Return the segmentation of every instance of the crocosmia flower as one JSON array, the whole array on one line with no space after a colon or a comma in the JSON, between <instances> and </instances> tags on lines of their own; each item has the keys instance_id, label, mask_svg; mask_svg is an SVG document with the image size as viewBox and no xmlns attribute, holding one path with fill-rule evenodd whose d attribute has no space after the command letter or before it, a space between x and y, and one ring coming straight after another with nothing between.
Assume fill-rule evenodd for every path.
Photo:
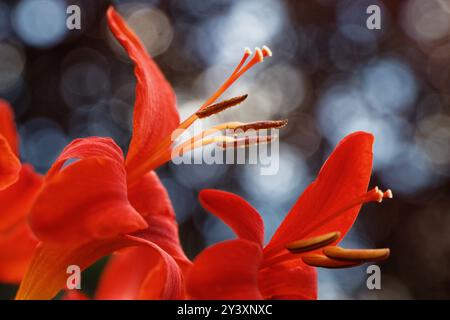
<instances>
[{"instance_id":1,"label":"crocosmia flower","mask_svg":"<svg viewBox=\"0 0 450 320\"><path fill-rule=\"evenodd\" d=\"M112 32L134 62L137 81L133 121L133 134L126 157L112 139L96 137L75 140L65 148L46 175L43 188L30 214L30 225L40 242L17 295L17 299L46 299L54 297L66 284L68 266L77 265L83 270L101 257L120 250L113 257L101 279L97 298L148 299L167 299L184 297L183 275L191 264L181 249L174 212L166 191L153 170L169 160L174 150L173 140L181 135L180 129L185 129L198 119L208 117L240 103L246 96L215 103L225 90L249 69L271 54L269 48L256 49L254 56L247 61L252 53L247 49L239 64L231 75L217 91L188 119L180 123L173 90L138 38L111 6L107 13L108 24ZM180 150L185 151L208 144L233 141L233 137L220 136L207 137L220 130L250 126L259 129L279 127L286 123L277 121L262 121L251 124L236 122L219 125L186 142Z\"/></svg>"},{"instance_id":2,"label":"crocosmia flower","mask_svg":"<svg viewBox=\"0 0 450 320\"><path fill-rule=\"evenodd\" d=\"M236 194L215 190L203 190L200 195L200 201L206 209L220 218L233 229L238 238L213 245L205 250L196 258L187 278L187 290L189 297L197 299L315 299L317 295L317 276L315 267L340 268L355 266L365 262L382 260L388 257L390 249L345 249L337 246L354 223L362 204L373 201L380 202L386 197L392 197L391 191L382 192L377 188L367 191L372 169L372 153L373 135L362 132L356 132L343 139L327 160L320 171L316 180L310 184L297 201L266 246L263 245L264 233L263 221L257 211L247 202Z\"/></svg>"},{"instance_id":3,"label":"crocosmia flower","mask_svg":"<svg viewBox=\"0 0 450 320\"><path fill-rule=\"evenodd\" d=\"M0 282L9 283L16 283L20 282L33 253L37 241L29 228L27 221L27 216L36 198L42 183L42 179L40 175L34 172L33 168L28 164L21 164L19 158L19 140L15 125L13 112L9 104L5 100L0 100Z\"/></svg>"}]
</instances>

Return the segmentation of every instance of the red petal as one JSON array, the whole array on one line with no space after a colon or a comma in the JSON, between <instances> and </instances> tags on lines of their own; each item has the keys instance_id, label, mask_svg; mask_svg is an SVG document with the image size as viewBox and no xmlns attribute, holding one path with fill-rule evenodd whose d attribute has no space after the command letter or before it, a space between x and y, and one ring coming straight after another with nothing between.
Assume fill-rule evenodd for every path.
<instances>
[{"instance_id":1,"label":"red petal","mask_svg":"<svg viewBox=\"0 0 450 320\"><path fill-rule=\"evenodd\" d=\"M26 219L37 196L42 185L42 178L39 174L35 173L30 165L23 165L17 182L6 189L0 191L0 233L6 233L8 229Z\"/></svg>"},{"instance_id":2,"label":"red petal","mask_svg":"<svg viewBox=\"0 0 450 320\"><path fill-rule=\"evenodd\" d=\"M259 284L263 295L265 299L317 299L317 273L316 268L305 265L301 260L297 258L298 259L286 261L262 270L260 272Z\"/></svg>"},{"instance_id":3,"label":"red petal","mask_svg":"<svg viewBox=\"0 0 450 320\"><path fill-rule=\"evenodd\" d=\"M67 290L61 300L90 300L89 297L80 291L81 290L74 290Z\"/></svg>"},{"instance_id":4,"label":"red petal","mask_svg":"<svg viewBox=\"0 0 450 320\"><path fill-rule=\"evenodd\" d=\"M158 264L152 268L150 270L143 282L139 294L138 299L152 300L157 299L180 299L184 297L184 284L181 270L173 258L162 249L158 248L157 252L159 256Z\"/></svg>"},{"instance_id":5,"label":"red petal","mask_svg":"<svg viewBox=\"0 0 450 320\"><path fill-rule=\"evenodd\" d=\"M339 144L322 167L316 180L306 189L276 232L267 248L282 246L287 243L295 240L314 236L334 231L341 231L341 239L354 223L360 209L361 204L343 212L337 219L329 219L332 214L344 207L362 195L366 193L372 170L372 145L374 139L372 135L364 132L356 132L345 137Z\"/></svg>"},{"instance_id":6,"label":"red petal","mask_svg":"<svg viewBox=\"0 0 450 320\"><path fill-rule=\"evenodd\" d=\"M0 235L0 282L7 283L18 283L21 281L24 274L33 254L35 248L38 242L27 225L25 220L21 223L16 225L6 232L2 231Z\"/></svg>"},{"instance_id":7,"label":"red petal","mask_svg":"<svg viewBox=\"0 0 450 320\"><path fill-rule=\"evenodd\" d=\"M135 247L137 248L128 248L116 253L111 257L102 273L96 293L95 299L106 300L118 300L137 299L140 288L146 276L153 267L158 264L158 259L155 259L155 254L153 250L149 250L146 248Z\"/></svg>"},{"instance_id":8,"label":"red petal","mask_svg":"<svg viewBox=\"0 0 450 320\"><path fill-rule=\"evenodd\" d=\"M68 266L73 265L79 266L81 270L85 269L96 261L104 256L122 248L132 246L143 245L144 240L134 239L130 239L127 237L115 237L115 238L92 242L78 246L62 246L58 244L51 244L39 243L34 253L33 257L18 291L15 299L24 300L35 300L52 299L62 289L66 287L68 277L67 270Z\"/></svg>"},{"instance_id":9,"label":"red petal","mask_svg":"<svg viewBox=\"0 0 450 320\"><path fill-rule=\"evenodd\" d=\"M44 186L30 214L31 227L38 238L44 242L63 243L82 243L97 239L109 238L147 228L147 224L141 216L130 204L127 197L126 175L122 155L114 150L120 150L111 139L99 138L89 138L76 141L65 149L52 168L46 178ZM58 171L69 157L79 160Z\"/></svg>"},{"instance_id":10,"label":"red petal","mask_svg":"<svg viewBox=\"0 0 450 320\"><path fill-rule=\"evenodd\" d=\"M14 120L14 115L13 111L10 106L9 103L4 100L0 99L0 136L4 136L14 154L18 157L18 137L16 128Z\"/></svg>"},{"instance_id":11,"label":"red petal","mask_svg":"<svg viewBox=\"0 0 450 320\"><path fill-rule=\"evenodd\" d=\"M16 182L19 177L19 173L21 168L21 164L19 160L12 150L8 142L5 137L0 134L0 191L8 187Z\"/></svg>"},{"instance_id":12,"label":"red petal","mask_svg":"<svg viewBox=\"0 0 450 320\"><path fill-rule=\"evenodd\" d=\"M231 227L239 238L255 242L262 246L264 239L264 226L263 221L259 214L247 201L235 194L218 190L203 190L200 194L199 199L203 207L218 217Z\"/></svg>"},{"instance_id":13,"label":"red petal","mask_svg":"<svg viewBox=\"0 0 450 320\"><path fill-rule=\"evenodd\" d=\"M183 291L181 271L173 258L164 251L156 247L145 246L125 249L111 257L105 269L102 274L96 294L96 299L116 300L145 299L182 299Z\"/></svg>"},{"instance_id":14,"label":"red petal","mask_svg":"<svg viewBox=\"0 0 450 320\"><path fill-rule=\"evenodd\" d=\"M109 260L106 268L103 273L97 292L96 299L157 299L159 295L157 288L161 288L162 284L160 280L165 278L166 266L171 264L162 263L162 259L155 259L155 251L147 248L131 248L117 254ZM151 171L128 189L129 199L134 208L142 215L149 225L147 229L133 234L140 238L144 238L156 244L175 259L181 269L187 271L191 263L184 253L179 241L178 226L173 208L167 193L155 172ZM165 298L169 298L165 293Z\"/></svg>"},{"instance_id":15,"label":"red petal","mask_svg":"<svg viewBox=\"0 0 450 320\"><path fill-rule=\"evenodd\" d=\"M76 161L85 159L94 158L116 161L119 165L123 163L123 153L119 146L110 138L93 137L89 138L76 139L66 146L47 174L47 178L51 178L61 170L68 160L72 160Z\"/></svg>"},{"instance_id":16,"label":"red petal","mask_svg":"<svg viewBox=\"0 0 450 320\"><path fill-rule=\"evenodd\" d=\"M27 266L30 260L37 242L28 226L27 219L28 214L37 196L42 184L42 180L41 176L35 173L30 165L24 165L20 171L19 180L14 184L4 190L0 191L0 282L16 283L20 282Z\"/></svg>"},{"instance_id":17,"label":"red petal","mask_svg":"<svg viewBox=\"0 0 450 320\"><path fill-rule=\"evenodd\" d=\"M236 240L226 241L212 246L206 249L196 258L187 278L187 291L189 296L194 299L260 299L262 298L258 285L258 272L262 257L262 251L259 245L246 240L238 239Z\"/></svg>"},{"instance_id":18,"label":"red petal","mask_svg":"<svg viewBox=\"0 0 450 320\"><path fill-rule=\"evenodd\" d=\"M112 32L116 38L126 50L130 58L135 63L135 75L137 79L136 97L133 120L133 134L127 157L127 170L132 177L136 171L144 173L152 168L141 168L155 151L156 146L162 139L170 134L179 125L179 116L176 108L175 95L170 85L165 78L158 67L149 55L141 42L118 13L111 6L107 13L108 24Z\"/></svg>"},{"instance_id":19,"label":"red petal","mask_svg":"<svg viewBox=\"0 0 450 320\"><path fill-rule=\"evenodd\" d=\"M66 286L68 275L66 272L68 266L73 265L78 265L82 271L102 257L120 249L132 246L145 246L156 251L162 255L165 253L155 245L147 241L138 238L127 236L120 236L115 238L92 242L79 246L62 246L58 244L39 244L35 252L26 274L17 294L16 299L23 300L50 299L54 297L60 290ZM167 282L162 291L164 293L170 293L173 297L176 292L181 292L181 273L167 275ZM165 257L170 262L170 257ZM176 265L174 261L172 259L173 265Z\"/></svg>"},{"instance_id":20,"label":"red petal","mask_svg":"<svg viewBox=\"0 0 450 320\"><path fill-rule=\"evenodd\" d=\"M149 227L145 230L133 234L139 237L144 238L156 244L172 256L184 271L192 264L185 255L179 240L178 226L173 208L169 197L166 190L162 184L154 171L144 175L137 183L129 187L128 192L129 201L133 206L144 218L147 222Z\"/></svg>"}]
</instances>

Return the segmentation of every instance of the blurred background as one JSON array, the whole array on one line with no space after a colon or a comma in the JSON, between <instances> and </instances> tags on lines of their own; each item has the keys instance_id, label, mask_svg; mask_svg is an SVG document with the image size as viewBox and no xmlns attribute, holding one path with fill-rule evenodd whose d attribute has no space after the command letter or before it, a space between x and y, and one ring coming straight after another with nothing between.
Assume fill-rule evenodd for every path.
<instances>
[{"instance_id":1,"label":"blurred background","mask_svg":"<svg viewBox=\"0 0 450 320\"><path fill-rule=\"evenodd\" d=\"M17 1L0 1L0 95L14 106L21 137L21 153L24 161L32 164L44 174L63 147L74 138L96 135L113 137L125 150L129 142L135 82L132 65L107 29L104 17L108 5L114 4L141 38L176 91L180 113L184 117L190 114L221 84L239 60L245 47L268 45L275 55L252 70L227 93L226 97L248 93L249 97L243 106L223 113L208 122L289 118L289 124L280 133L280 170L276 176L260 176L257 165L167 165L157 170L171 196L180 225L183 245L191 259L207 245L232 237L231 230L200 208L196 199L199 190L206 187L232 191L247 198L264 216L268 240L304 188L314 179L323 162L340 139L354 130L366 130L375 134L373 186L393 189L394 200L364 206L357 223L342 245L349 247L391 247L392 256L380 265L382 290L369 291L366 286L366 265L355 269L319 271L319 299L399 299L450 298L450 1L442 0L375 1L323 0L294 1L262 0L154 0L140 1L22 0ZM66 9L71 3L81 7L81 30L67 30L66 25ZM370 30L366 28L367 7L374 4L381 8L381 30ZM106 261L102 261L85 272L83 287L89 293L94 292L98 274ZM0 286L0 298L11 298L16 287Z\"/></svg>"}]
</instances>

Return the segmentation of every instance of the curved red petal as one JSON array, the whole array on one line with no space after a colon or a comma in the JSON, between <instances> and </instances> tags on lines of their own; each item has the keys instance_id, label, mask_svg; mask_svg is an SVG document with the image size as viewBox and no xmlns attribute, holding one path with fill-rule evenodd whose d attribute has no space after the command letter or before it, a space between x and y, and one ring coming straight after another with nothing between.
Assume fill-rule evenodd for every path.
<instances>
[{"instance_id":1,"label":"curved red petal","mask_svg":"<svg viewBox=\"0 0 450 320\"><path fill-rule=\"evenodd\" d=\"M103 159L116 162L120 165L124 162L122 150L120 148L111 138L95 137L90 137L88 138L84 138L76 139L66 146L48 172L46 177L50 178L57 174L69 160L75 161L92 158Z\"/></svg>"},{"instance_id":2,"label":"curved red petal","mask_svg":"<svg viewBox=\"0 0 450 320\"><path fill-rule=\"evenodd\" d=\"M21 164L19 160L11 148L8 142L4 136L0 134L0 191L7 188L11 185L15 183L19 177L19 173L21 168Z\"/></svg>"},{"instance_id":3,"label":"curved red petal","mask_svg":"<svg viewBox=\"0 0 450 320\"><path fill-rule=\"evenodd\" d=\"M25 164L21 168L17 182L5 189L0 191L0 234L5 233L11 228L20 223L26 219L36 198L41 188L43 181L42 177L38 174L34 172L33 168L29 165Z\"/></svg>"},{"instance_id":4,"label":"curved red petal","mask_svg":"<svg viewBox=\"0 0 450 320\"><path fill-rule=\"evenodd\" d=\"M130 175L134 175L135 171L139 170L155 151L154 149L159 142L165 137L169 135L179 124L179 116L176 106L175 95L170 85L165 78L158 67L148 53L142 43L128 26L121 16L117 13L113 7L110 7L107 12L107 16L109 27L116 38L126 50L130 58L135 63L135 75L137 79L136 96L133 119L133 134L127 157L126 166Z\"/></svg>"},{"instance_id":5,"label":"curved red petal","mask_svg":"<svg viewBox=\"0 0 450 320\"><path fill-rule=\"evenodd\" d=\"M106 267L102 274L96 294L96 299L105 300L124 300L147 299L180 299L183 295L182 274L180 269L174 259L164 251L156 247L145 246L141 247L128 248L118 252L110 258Z\"/></svg>"},{"instance_id":6,"label":"curved red petal","mask_svg":"<svg viewBox=\"0 0 450 320\"><path fill-rule=\"evenodd\" d=\"M374 138L371 134L363 132L356 132L344 138L338 145L322 167L316 180L305 190L278 229L272 239L267 248L278 247L295 240L314 236L340 230L342 238L352 226L362 205L355 206L350 209L346 210L335 219L329 219L334 213L367 192L372 169L372 147Z\"/></svg>"},{"instance_id":7,"label":"curved red petal","mask_svg":"<svg viewBox=\"0 0 450 320\"><path fill-rule=\"evenodd\" d=\"M190 298L197 299L261 299L262 297L258 285L258 272L262 257L262 251L259 245L247 240L238 239L223 242L212 246L206 249L195 259L192 267L188 274L186 285L187 292Z\"/></svg>"},{"instance_id":8,"label":"curved red petal","mask_svg":"<svg viewBox=\"0 0 450 320\"><path fill-rule=\"evenodd\" d=\"M164 293L162 288L163 280L167 278L166 271L173 267L170 262L165 261L163 257L156 259L154 255L160 255L156 251L145 248L130 248L114 255L108 263L102 275L96 297L98 299L157 299L163 296L167 300L174 294L171 289ZM143 238L156 244L173 258L181 269L186 272L191 263L184 253L179 240L178 227L174 211L167 192L154 171L144 176L136 183L128 188L128 197L131 204L144 218L147 222L149 227L144 230L134 233L135 237Z\"/></svg>"},{"instance_id":9,"label":"curved red petal","mask_svg":"<svg viewBox=\"0 0 450 320\"><path fill-rule=\"evenodd\" d=\"M81 141L79 140L66 148L56 162L45 179L45 183L32 209L30 216L30 223L33 231L41 241L57 243L81 243L88 242L94 239L104 239L146 228L147 224L138 212L129 203L127 196L126 174L121 155L112 150L119 149L111 139L97 138L88 138ZM68 159L68 155L77 161L62 168L63 163ZM77 152L72 151L71 146L75 148Z\"/></svg>"},{"instance_id":10,"label":"curved red petal","mask_svg":"<svg viewBox=\"0 0 450 320\"><path fill-rule=\"evenodd\" d=\"M129 187L128 192L128 197L130 202L133 206L144 218L148 224L148 228L133 234L155 243L173 257L177 262L184 272L187 270L191 264L190 260L186 257L179 240L178 225L176 219L174 210L167 192L155 172L151 171L140 179L138 182Z\"/></svg>"},{"instance_id":11,"label":"curved red petal","mask_svg":"<svg viewBox=\"0 0 450 320\"><path fill-rule=\"evenodd\" d=\"M301 261L302 260L297 258L295 259L286 261L261 270L259 278L259 285L262 293L265 299L305 299L309 300L313 299L317 299L317 272L316 268L308 266Z\"/></svg>"},{"instance_id":12,"label":"curved red petal","mask_svg":"<svg viewBox=\"0 0 450 320\"><path fill-rule=\"evenodd\" d=\"M96 292L95 299L102 300L124 300L137 299L141 285L149 272L158 263L158 259L155 259L155 254L153 250L149 250L146 248L137 247L133 248L128 248L115 253L109 260L105 268L102 273Z\"/></svg>"},{"instance_id":13,"label":"curved red petal","mask_svg":"<svg viewBox=\"0 0 450 320\"><path fill-rule=\"evenodd\" d=\"M159 255L158 263L149 270L140 288L138 299L145 300L165 299L169 300L182 299L184 296L184 280L182 275L182 271L173 257L159 247L155 246L154 249L156 249L154 252Z\"/></svg>"},{"instance_id":14,"label":"curved red petal","mask_svg":"<svg viewBox=\"0 0 450 320\"><path fill-rule=\"evenodd\" d=\"M217 190L204 190L200 192L199 199L203 207L218 217L233 229L233 230L239 238L255 242L262 246L264 239L264 224L262 219L258 212L245 200L237 195L228 192Z\"/></svg>"},{"instance_id":15,"label":"curved red petal","mask_svg":"<svg viewBox=\"0 0 450 320\"><path fill-rule=\"evenodd\" d=\"M36 238L35 238L25 220L16 225L6 232L2 231L0 234L0 282L7 283L19 283L22 279L28 265L38 242Z\"/></svg>"},{"instance_id":16,"label":"curved red petal","mask_svg":"<svg viewBox=\"0 0 450 320\"><path fill-rule=\"evenodd\" d=\"M90 242L79 246L70 246L57 244L39 243L34 253L25 275L17 293L16 299L21 300L38 300L51 299L57 295L59 291L66 287L68 277L67 268L72 265L78 265L82 271L101 258L117 250L128 247L137 246L147 246L148 242L141 239L125 236L120 236L113 238Z\"/></svg>"},{"instance_id":17,"label":"curved red petal","mask_svg":"<svg viewBox=\"0 0 450 320\"><path fill-rule=\"evenodd\" d=\"M14 120L14 113L10 105L6 100L0 99L0 136L4 136L10 147L13 153L17 156L19 155L18 150L19 140Z\"/></svg>"}]
</instances>

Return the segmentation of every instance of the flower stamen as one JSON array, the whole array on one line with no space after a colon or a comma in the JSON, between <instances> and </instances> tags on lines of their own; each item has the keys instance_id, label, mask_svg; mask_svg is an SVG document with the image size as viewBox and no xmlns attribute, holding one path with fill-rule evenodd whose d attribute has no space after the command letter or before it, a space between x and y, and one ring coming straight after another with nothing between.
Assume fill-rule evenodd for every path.
<instances>
[{"instance_id":1,"label":"flower stamen","mask_svg":"<svg viewBox=\"0 0 450 320\"><path fill-rule=\"evenodd\" d=\"M388 198L393 198L393 193L389 188L385 192L381 191L378 187L374 187L363 195L356 198L343 207L333 212L326 217L324 217L328 223L337 218L343 213L353 208L368 202L376 202L381 203L383 199ZM270 258L278 255L278 254L283 248L277 245L264 252L265 258ZM312 232L322 224L325 222L321 220L315 223L310 225L302 231L302 234L309 234Z\"/></svg>"},{"instance_id":2,"label":"flower stamen","mask_svg":"<svg viewBox=\"0 0 450 320\"><path fill-rule=\"evenodd\" d=\"M198 110L199 111L205 108L215 102L230 86L246 72L255 65L263 61L264 59L264 54L267 56L271 55L271 50L264 46L266 48L264 51L265 53L259 48L255 48L255 53L252 59L245 65L244 64L247 60L251 53L251 51L247 48L245 49L244 54L240 62L228 79L224 82L214 94L207 99L204 103ZM198 117L194 114L180 124L179 128L184 129L188 128Z\"/></svg>"},{"instance_id":3,"label":"flower stamen","mask_svg":"<svg viewBox=\"0 0 450 320\"><path fill-rule=\"evenodd\" d=\"M243 148L251 146L257 144L264 144L269 143L278 138L275 134L270 136L254 136L238 138L234 137L233 140L223 141L225 142L219 143L218 142L218 146L224 149L233 148Z\"/></svg>"},{"instance_id":4,"label":"flower stamen","mask_svg":"<svg viewBox=\"0 0 450 320\"><path fill-rule=\"evenodd\" d=\"M243 131L252 130L273 129L279 129L283 127L288 123L288 119L283 119L285 120L278 120L258 121L243 124L233 129L237 130L241 130Z\"/></svg>"},{"instance_id":5,"label":"flower stamen","mask_svg":"<svg viewBox=\"0 0 450 320\"><path fill-rule=\"evenodd\" d=\"M191 145L202 139L215 133L220 132L224 130L233 130L235 131L240 129L244 131L251 129L259 130L266 129L276 128L280 128L286 124L288 120L276 120L272 121L268 120L269 121L261 121L252 123L232 122L228 122L217 125L211 128L206 130L186 141L180 145L175 147L172 152L173 153L177 154L178 151ZM260 140L264 137L261 135ZM274 137L276 136L272 136L272 141Z\"/></svg>"},{"instance_id":6,"label":"flower stamen","mask_svg":"<svg viewBox=\"0 0 450 320\"><path fill-rule=\"evenodd\" d=\"M311 251L324 247L338 240L341 235L341 232L336 231L310 238L298 240L287 244L284 246L292 253L299 253Z\"/></svg>"},{"instance_id":7,"label":"flower stamen","mask_svg":"<svg viewBox=\"0 0 450 320\"><path fill-rule=\"evenodd\" d=\"M327 268L345 268L354 267L362 264L364 262L360 261L344 261L332 259L320 254L311 254L302 257L302 261L309 266Z\"/></svg>"},{"instance_id":8,"label":"flower stamen","mask_svg":"<svg viewBox=\"0 0 450 320\"><path fill-rule=\"evenodd\" d=\"M213 143L219 143L217 144L227 143L231 143L235 140L234 139L233 137L225 136L217 136L213 137L207 137L203 139L199 140L194 143L190 144L186 147L182 149L180 149L180 155L182 155L197 148L209 145Z\"/></svg>"},{"instance_id":9,"label":"flower stamen","mask_svg":"<svg viewBox=\"0 0 450 320\"><path fill-rule=\"evenodd\" d=\"M310 266L326 268L344 268L356 266L368 262L375 262L384 260L388 258L390 254L390 250L388 248L378 249L347 249L335 246L327 247L322 250L324 255L318 254L309 254L302 257L302 261Z\"/></svg>"},{"instance_id":10,"label":"flower stamen","mask_svg":"<svg viewBox=\"0 0 450 320\"><path fill-rule=\"evenodd\" d=\"M341 235L340 231L336 231L309 238L294 241L289 243L284 246L289 251L287 251L275 256L265 258L261 266L261 269L281 263L288 260L292 260L294 254L296 258L297 257L303 254L310 253L315 250L325 247L331 244L339 239Z\"/></svg>"},{"instance_id":11,"label":"flower stamen","mask_svg":"<svg viewBox=\"0 0 450 320\"><path fill-rule=\"evenodd\" d=\"M221 112L225 110L238 105L244 101L248 96L246 93L245 95L239 96L223 101L210 105L203 109L196 112L195 115L200 119L202 119L213 115Z\"/></svg>"},{"instance_id":12,"label":"flower stamen","mask_svg":"<svg viewBox=\"0 0 450 320\"><path fill-rule=\"evenodd\" d=\"M153 169L169 160L170 160L171 146L174 141L182 134L184 130L191 126L197 119L206 117L222 111L236 105L245 100L246 96L236 97L214 105L212 105L230 86L246 72L255 65L263 61L265 57L271 56L272 53L268 47L263 46L263 49L256 48L253 57L247 62L252 53L247 47L244 51L244 53L239 63L232 73L219 88L219 89L210 96L199 108L196 113L193 114L185 120L156 146L153 155L144 163L131 174L128 175L128 183L132 184L136 181L138 177Z\"/></svg>"},{"instance_id":13,"label":"flower stamen","mask_svg":"<svg viewBox=\"0 0 450 320\"><path fill-rule=\"evenodd\" d=\"M376 249L347 249L340 247L334 246L330 246L332 247L327 247L323 249L323 253L329 258L338 260L353 261L360 261L369 262L380 261L384 260L388 258L390 254L390 250L388 248Z\"/></svg>"}]
</instances>

